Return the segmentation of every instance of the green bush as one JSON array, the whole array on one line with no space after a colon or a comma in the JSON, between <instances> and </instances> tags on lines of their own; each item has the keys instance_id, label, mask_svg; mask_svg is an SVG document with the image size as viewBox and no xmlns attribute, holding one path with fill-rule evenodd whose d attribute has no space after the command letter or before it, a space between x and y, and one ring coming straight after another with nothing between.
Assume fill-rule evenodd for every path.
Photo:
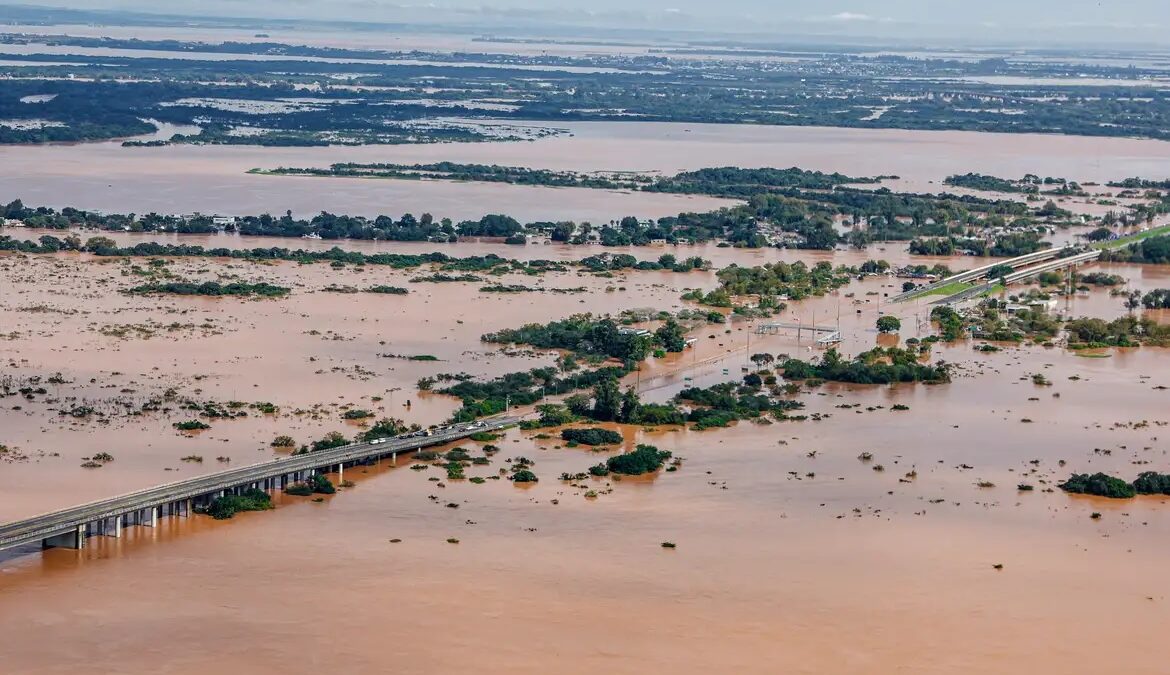
<instances>
[{"instance_id":1,"label":"green bush","mask_svg":"<svg viewBox=\"0 0 1170 675\"><path fill-rule=\"evenodd\" d=\"M1133 483L1134 490L1139 494L1159 494L1170 495L1170 474L1160 474L1156 472L1142 472Z\"/></svg>"},{"instance_id":2,"label":"green bush","mask_svg":"<svg viewBox=\"0 0 1170 675\"><path fill-rule=\"evenodd\" d=\"M274 508L270 497L266 491L251 488L239 495L227 495L214 499L204 512L216 519L231 519L237 512L266 510Z\"/></svg>"},{"instance_id":3,"label":"green bush","mask_svg":"<svg viewBox=\"0 0 1170 675\"><path fill-rule=\"evenodd\" d=\"M1121 479L1101 473L1091 474L1075 474L1067 481L1059 485L1061 489L1069 493L1086 494L1111 498L1132 498L1138 493L1133 486Z\"/></svg>"},{"instance_id":4,"label":"green bush","mask_svg":"<svg viewBox=\"0 0 1170 675\"><path fill-rule=\"evenodd\" d=\"M633 452L627 453L609 458L606 462L606 467L615 474L630 475L639 475L658 470L669 457L673 454L668 451L660 451L654 446L639 444Z\"/></svg>"},{"instance_id":5,"label":"green bush","mask_svg":"<svg viewBox=\"0 0 1170 675\"><path fill-rule=\"evenodd\" d=\"M333 484L327 477L322 474L315 474L309 479L308 483L311 488L313 493L322 494L334 494L336 490Z\"/></svg>"},{"instance_id":6,"label":"green bush","mask_svg":"<svg viewBox=\"0 0 1170 675\"><path fill-rule=\"evenodd\" d=\"M285 494L296 496L310 496L313 492L312 488L307 483L299 482L286 486L283 490Z\"/></svg>"},{"instance_id":7,"label":"green bush","mask_svg":"<svg viewBox=\"0 0 1170 675\"><path fill-rule=\"evenodd\" d=\"M621 434L610 430L598 428L589 428L585 429L567 429L562 431L561 436L562 440L588 446L612 445L622 443L623 439Z\"/></svg>"}]
</instances>

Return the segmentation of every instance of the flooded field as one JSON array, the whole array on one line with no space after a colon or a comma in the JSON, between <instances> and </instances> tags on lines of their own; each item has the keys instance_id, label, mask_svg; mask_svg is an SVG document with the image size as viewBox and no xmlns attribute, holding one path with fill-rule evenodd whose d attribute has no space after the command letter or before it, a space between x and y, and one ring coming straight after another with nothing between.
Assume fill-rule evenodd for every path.
<instances>
[{"instance_id":1,"label":"flooded field","mask_svg":"<svg viewBox=\"0 0 1170 675\"><path fill-rule=\"evenodd\" d=\"M1170 142L1015 134L629 122L553 123L571 134L523 142L308 148L277 148L179 145L153 148L123 148L118 142L32 147L0 146L0 162L19 169L6 176L1 199L57 207L70 206L114 212L253 214L264 211L308 216L324 210L355 215L425 213L456 219L477 218L487 213L506 213L522 221L553 220L604 222L628 215L650 218L711 209L734 202L703 197L468 183L247 175L249 168L325 167L338 162L375 163L423 163L445 161L581 171L633 171L671 173L713 166L796 167L862 176L897 175L900 179L885 183L893 190L939 192L946 176L971 172L1018 178L1027 173L1101 183L1135 176L1163 180L1170 157ZM1100 214L1099 207L1076 204L1074 200L1061 205L1079 211Z\"/></svg>"},{"instance_id":2,"label":"flooded field","mask_svg":"<svg viewBox=\"0 0 1170 675\"><path fill-rule=\"evenodd\" d=\"M885 387L826 385L799 393L813 419L701 432L623 428L625 450L646 441L684 458L680 470L640 479L591 478L574 485L556 479L598 463L598 454L529 432L508 431L490 465L470 467L467 475L491 478L515 456L531 458L540 481L532 487L443 479L437 466L414 472L410 458L345 471L356 485L320 502L278 496L276 510L226 520L173 518L155 529L129 528L124 539L93 538L87 550L0 553L0 648L6 673L158 672L201 673L228 663L241 672L597 672L1093 672L1162 673L1162 661L1148 649L1170 625L1162 568L1170 552L1170 506L1160 497L1115 502L1070 496L1051 488L1071 472L1165 470L1170 351L1153 348L1114 350L1097 359L1044 347L1009 347L987 355L962 342L933 351L959 368L952 384ZM166 270L183 278L266 281L292 288L287 298L261 301L131 296L119 292L140 283L143 262L63 255L0 257L0 359L7 377L41 376L46 394L0 399L0 442L16 450L0 466L0 521L278 455L268 444L279 433L307 442L335 429L352 436L360 428L340 418L347 405L428 425L448 416L458 401L416 391L417 378L444 372L496 375L552 363L552 355L502 351L479 341L481 333L581 312L615 312L629 308L681 309L683 288L716 286L713 273L628 272L609 279L572 272L497 280L586 292L504 295L479 292L480 283L410 283L419 271L177 259ZM694 350L650 362L628 380L647 400L664 401L686 385L706 386L738 377L755 351L812 356L806 335L755 335L750 320L696 329ZM779 319L841 326L846 355L892 340L871 330L879 313L902 317L902 338L926 336L926 304L885 305L902 280L874 277L788 309ZM172 429L189 411L127 413L169 390L179 399L273 403L279 411L214 422L195 435ZM461 243L452 252L567 259L587 254L582 248ZM833 255L695 247L719 266L799 257L810 262ZM1121 317L1122 300L1098 291L1061 301L1062 314ZM1112 265L1135 288L1170 287L1165 268ZM327 285L408 287L406 296L330 293ZM96 451L115 456L99 470L79 466ZM85 418L59 414L80 404L104 415ZM831 260L856 265L867 255L850 251ZM436 247L412 243L393 250L424 253ZM350 241L346 246L371 251L390 245ZM1052 386L1033 385L1033 373L1045 374Z\"/></svg>"},{"instance_id":3,"label":"flooded field","mask_svg":"<svg viewBox=\"0 0 1170 675\"><path fill-rule=\"evenodd\" d=\"M33 546L0 552L0 675L407 673L952 674L1167 673L1159 642L1170 628L1170 496L1114 500L1067 494L1056 486L1074 473L1170 472L1170 348L1068 350L1059 346L962 340L932 345L929 361L954 364L951 383L886 385L806 384L784 395L803 404L797 420L734 423L724 430L603 424L623 441L600 451L566 444L554 428L453 443L481 460L453 479L439 462L407 455L346 469L337 494L315 498L274 494L275 510L232 517L161 517L157 527L127 527L122 537L92 536L81 551ZM420 379L462 374L483 379L558 364L557 353L481 342L485 333L582 314L694 310L683 292L718 288L717 269L779 262L976 267L987 258L911 256L904 241L829 251L689 245L612 247L475 240L433 243L35 229L4 226L0 237L109 237L121 246L154 242L240 249L267 247L572 262L598 253L705 258L712 270L477 274L472 282L419 281L435 268L188 258L104 258L82 253L0 254L0 524L152 486L279 458L334 431L354 439L382 417L427 426L448 420L462 402L421 388ZM580 172L674 173L708 167L793 168L886 178L889 190L1023 200L1026 196L946 186L948 175L1052 176L1088 184L1089 197L1054 197L1060 208L1097 218L1139 203L1103 184L1131 177L1168 179L1170 142L1051 135L676 123L431 119L530 141L315 147L84 144L0 145L0 201L125 213L423 215L461 220L502 213L522 221L604 222L709 211L738 202L702 196L446 181L258 175L249 169L450 162ZM289 22L273 29L75 25L18 26L5 32L162 40L241 41L424 52L413 59L362 59L21 44L0 44L0 62L31 72L54 63L173 57L180 69L262 61L483 67L492 57L445 61L437 52L604 58L576 65L511 64L552 87L568 73L611 73L620 56L669 58L672 72L697 74L727 58L742 61L751 86L767 93L772 69L809 61L794 96L804 98L862 61L818 71L810 64L836 52L735 51L710 41L502 40L408 32L308 30ZM666 403L684 389L736 381L755 369L753 353L814 360L824 352L801 327L839 329L843 357L934 335L929 297L891 305L906 279L868 275L824 296L790 302L772 319L693 320L683 353L652 356L622 382L647 402ZM1112 263L1079 268L1121 276L1124 283L1059 297L1049 311L1063 318L1127 316L1127 292L1170 288L1170 266ZM1164 68L1165 54L931 50L883 51L857 53L927 59ZM989 62L987 73L958 76L946 86L1077 86L1090 97L1124 85L1141 97L1165 77L1001 73ZM129 289L158 280L269 283L290 291L274 299L134 294ZM220 88L176 95L214 111L306 111L332 100L311 78L300 78L304 96L279 101L220 98ZM672 452L679 464L641 477L570 477L644 442ZM442 81L344 84L358 72L324 80L356 102L381 89L417 92L392 104L450 105ZM209 121L195 116L134 140L156 142L199 132ZM496 95L463 103L494 113L514 109L520 98ZM1048 240L1077 244L1093 224L1058 229ZM506 478L523 457L540 480L524 485ZM917 98L892 97L867 123ZM882 315L900 319L897 335L877 333ZM1170 309L1134 312L1170 325ZM48 103L53 95L30 89L24 104ZM531 287L525 292L489 292L495 283ZM1170 215L1154 212L1143 226L1163 225Z\"/></svg>"}]
</instances>

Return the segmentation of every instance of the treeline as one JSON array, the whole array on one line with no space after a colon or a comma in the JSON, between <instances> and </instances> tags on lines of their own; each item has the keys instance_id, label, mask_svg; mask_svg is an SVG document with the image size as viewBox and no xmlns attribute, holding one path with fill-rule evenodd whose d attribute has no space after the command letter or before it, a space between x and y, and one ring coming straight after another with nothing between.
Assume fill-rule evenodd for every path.
<instances>
[{"instance_id":1,"label":"treeline","mask_svg":"<svg viewBox=\"0 0 1170 675\"><path fill-rule=\"evenodd\" d=\"M768 263L761 266L743 267L732 265L717 272L720 290L731 296L757 295L769 297L784 296L791 300L799 300L812 296L819 296L848 284L852 278L867 272L883 272L889 269L889 264L884 261L868 261L862 268L841 266L834 268L828 261L820 261L810 267L801 260L794 263L780 262Z\"/></svg>"},{"instance_id":2,"label":"treeline","mask_svg":"<svg viewBox=\"0 0 1170 675\"><path fill-rule=\"evenodd\" d=\"M854 177L841 174L806 170L795 167L785 169L721 167L682 172L670 177L657 178L637 173L589 173L491 165L439 162L426 164L350 163L336 163L327 168L281 168L253 171L257 173L276 175L386 178L397 179L436 179L560 187L572 187L602 189L631 189L653 192L745 198L772 191L776 188L797 188L827 190L846 184L876 184L885 177Z\"/></svg>"},{"instance_id":3,"label":"treeline","mask_svg":"<svg viewBox=\"0 0 1170 675\"><path fill-rule=\"evenodd\" d=\"M470 182L485 182L532 186L567 187L579 187L601 189L631 189L651 180L636 174L621 174L620 178L597 174L481 164L464 164L445 161L425 164L362 163L336 163L327 168L295 168L283 167L267 170L254 169L252 173L282 176L354 177L410 180L431 179Z\"/></svg>"},{"instance_id":4,"label":"treeline","mask_svg":"<svg viewBox=\"0 0 1170 675\"><path fill-rule=\"evenodd\" d=\"M1170 309L1170 289L1157 289L1144 294L1141 299L1142 305L1147 309Z\"/></svg>"},{"instance_id":5,"label":"treeline","mask_svg":"<svg viewBox=\"0 0 1170 675\"><path fill-rule=\"evenodd\" d=\"M273 298L285 296L290 292L289 288L261 282L256 283L234 282L224 284L214 281L201 282L183 281L171 281L146 284L127 289L126 293L142 295L153 294L216 297L225 296L248 297L256 296Z\"/></svg>"},{"instance_id":6,"label":"treeline","mask_svg":"<svg viewBox=\"0 0 1170 675\"><path fill-rule=\"evenodd\" d=\"M546 396L566 394L582 389L589 389L600 383L611 381L616 385L616 381L633 370L624 366L608 366L559 377L556 368L538 368L524 372L510 373L481 383L465 375L446 375L433 378L422 378L417 385L424 391L432 390L438 381L455 381L455 384L436 390L439 393L456 397L461 400L462 406L452 417L452 421L463 422L504 412L512 405L524 406L536 404Z\"/></svg>"},{"instance_id":7,"label":"treeline","mask_svg":"<svg viewBox=\"0 0 1170 675\"><path fill-rule=\"evenodd\" d=\"M141 242L131 246L119 247L115 241L105 236L92 237L83 242L76 234L60 238L44 234L36 241L14 239L7 235L0 235L0 251L42 254L69 251L87 252L104 257L186 257L227 258L247 260L281 260L302 263L320 263L387 266L396 269L412 269L431 264L445 271L476 271L494 273L514 272L535 275L556 271L562 272L578 266L593 272L633 270L668 270L680 272L710 268L710 262L700 257L693 257L680 261L667 253L656 261L641 261L628 254L599 254L577 261L562 262L549 260L520 261L491 254L459 258L438 252L423 254L406 254L386 253L368 254L334 247L324 251L314 251L277 247L244 249L210 248L194 245Z\"/></svg>"},{"instance_id":8,"label":"treeline","mask_svg":"<svg viewBox=\"0 0 1170 675\"><path fill-rule=\"evenodd\" d=\"M584 357L614 358L624 362L638 362L647 358L656 347L668 352L682 352L685 348L685 332L680 324L673 318L669 319L655 332L625 328L609 317L598 318L590 314L577 314L563 320L554 321L547 324L528 324L517 329L506 329L481 336L484 342L502 344L523 344L542 349L562 349Z\"/></svg>"},{"instance_id":9,"label":"treeline","mask_svg":"<svg viewBox=\"0 0 1170 675\"><path fill-rule=\"evenodd\" d=\"M838 186L836 180L876 180L792 169L724 169L701 170L682 175L703 177L712 194L720 194L716 176L731 182L741 172L755 180L771 180L775 184L731 196L748 198L744 204L702 213L686 213L646 221L630 216L595 227L592 223L536 222L524 224L505 214L491 214L456 224L447 218L436 220L432 215L370 218L322 212L310 218L294 218L290 211L281 216L267 214L239 217L221 229L254 236L302 237L311 236L329 240L454 241L461 237L496 237L514 244L526 244L528 234L542 234L557 242L580 244L596 242L606 246L640 246L658 242L675 243L720 240L736 246L754 247L773 246L803 249L829 250L846 241L860 248L874 241L909 240L917 237L958 235L1007 226L1006 217L1016 218L1011 227L1023 229L1031 225L1029 217L1062 218L1068 214L1051 203L1035 209L1011 200L990 200L972 196L898 194L883 188L872 190ZM186 233L209 233L220 229L211 216L196 215L183 217L154 214L106 214L70 208L27 207L18 199L0 209L6 218L24 221L29 226L59 229L83 227L114 231L160 231ZM865 225L843 238L833 226L836 219ZM832 184L831 189L812 189L782 185L786 183Z\"/></svg>"},{"instance_id":10,"label":"treeline","mask_svg":"<svg viewBox=\"0 0 1170 675\"><path fill-rule=\"evenodd\" d=\"M1027 174L1021 179L1006 179L990 175L974 173L948 176L943 182L948 185L976 190L1011 193L1039 194L1043 187L1052 187L1045 194L1063 195L1082 194L1082 189L1080 185L1062 178L1046 177L1042 178L1034 174Z\"/></svg>"},{"instance_id":11,"label":"treeline","mask_svg":"<svg viewBox=\"0 0 1170 675\"><path fill-rule=\"evenodd\" d=\"M1051 243L1044 240L1039 232L1020 232L1003 235L990 240L976 238L948 237L943 238L913 239L909 245L909 252L916 255L951 256L966 252L979 256L1002 257L1014 257L1031 253L1051 247Z\"/></svg>"},{"instance_id":12,"label":"treeline","mask_svg":"<svg viewBox=\"0 0 1170 675\"><path fill-rule=\"evenodd\" d=\"M772 377L773 387L766 392L763 387L764 381L759 375L749 374L743 383L725 383L706 388L686 388L675 397L675 402L687 404L690 409L686 414L687 421L693 423L693 429L698 430L727 426L731 423L740 420L752 420L770 417L778 421L789 419L788 412L804 408L803 403L783 397L783 390L775 385L776 379Z\"/></svg>"},{"instance_id":13,"label":"treeline","mask_svg":"<svg viewBox=\"0 0 1170 675\"><path fill-rule=\"evenodd\" d=\"M1069 335L1069 347L1076 348L1117 347L1131 347L1143 345L1162 346L1170 345L1170 325L1163 325L1151 319L1125 316L1111 321L1097 318L1080 318L1066 322L1065 329Z\"/></svg>"},{"instance_id":14,"label":"treeline","mask_svg":"<svg viewBox=\"0 0 1170 675\"><path fill-rule=\"evenodd\" d=\"M1131 189L1145 189L1170 190L1170 180L1150 180L1138 178L1129 178L1119 181L1111 181L1107 183L1108 187Z\"/></svg>"},{"instance_id":15,"label":"treeline","mask_svg":"<svg viewBox=\"0 0 1170 675\"><path fill-rule=\"evenodd\" d=\"M529 429L552 427L584 421L599 421L651 426L692 424L693 431L726 427L739 420L772 419L778 421L805 418L788 416L789 412L803 408L803 403L790 399L784 389L776 385L775 377L771 378L772 384L765 390L764 380L752 373L741 383L725 383L706 388L687 388L666 404L644 403L632 387L621 393L616 378L599 381L592 389L592 395L574 394L561 403L538 405L539 419L525 422L523 426Z\"/></svg>"},{"instance_id":16,"label":"treeline","mask_svg":"<svg viewBox=\"0 0 1170 675\"><path fill-rule=\"evenodd\" d=\"M1094 474L1074 474L1066 481L1057 486L1068 493L1092 495L1117 499L1133 498L1137 495L1170 495L1170 474L1160 474L1152 471L1142 473L1131 483L1119 478L1099 472Z\"/></svg>"},{"instance_id":17,"label":"treeline","mask_svg":"<svg viewBox=\"0 0 1170 675\"><path fill-rule=\"evenodd\" d=\"M919 363L917 352L894 347L874 349L861 354L851 361L842 358L836 349L828 349L817 364L790 358L782 362L780 367L786 378L796 380L816 379L857 384L887 384L901 382L950 383L950 365L943 362L933 365Z\"/></svg>"},{"instance_id":18,"label":"treeline","mask_svg":"<svg viewBox=\"0 0 1170 675\"><path fill-rule=\"evenodd\" d=\"M1170 263L1170 235L1160 235L1146 238L1128 246L1118 249L1107 249L1103 251L1100 260L1105 261L1155 264L1165 264Z\"/></svg>"}]
</instances>

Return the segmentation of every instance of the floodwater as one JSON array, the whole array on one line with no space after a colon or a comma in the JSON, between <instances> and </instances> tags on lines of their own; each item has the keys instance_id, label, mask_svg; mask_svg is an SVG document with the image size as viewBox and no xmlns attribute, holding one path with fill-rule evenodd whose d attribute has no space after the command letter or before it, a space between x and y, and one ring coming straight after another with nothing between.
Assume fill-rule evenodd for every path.
<instances>
[{"instance_id":1,"label":"floodwater","mask_svg":"<svg viewBox=\"0 0 1170 675\"><path fill-rule=\"evenodd\" d=\"M537 72L606 73L651 73L660 71L630 70L600 67L547 64L498 64L489 62L428 60L422 59L368 59L265 54L129 49L105 47L88 47L65 45L28 44L0 44L0 54L44 57L69 56L79 58L165 59L222 62L235 61L304 62L365 65L432 66L459 68L504 68ZM100 61L86 61L85 63L100 63ZM40 60L29 63L40 65Z\"/></svg>"},{"instance_id":2,"label":"floodwater","mask_svg":"<svg viewBox=\"0 0 1170 675\"><path fill-rule=\"evenodd\" d=\"M381 163L423 163L446 161L523 166L555 170L675 172L713 166L796 167L862 176L898 175L901 179L887 183L891 189L938 192L948 174L975 172L1014 178L1028 173L1102 183L1133 176L1164 179L1170 160L1170 143L1145 140L952 132L628 122L536 124L567 130L571 134L522 142L307 148L276 148L179 145L155 148L123 148L118 142L30 147L0 145L0 163L21 169L6 176L2 199L22 198L27 204L76 207L110 212L211 213L234 215L291 211L303 217L324 210L355 215L424 213L458 220L505 212L523 221L560 220L603 222L629 215L649 218L712 209L732 201L704 197L472 183L248 175L251 168L325 167L338 162ZM1071 200L1061 206L1092 212L1092 207Z\"/></svg>"},{"instance_id":3,"label":"floodwater","mask_svg":"<svg viewBox=\"0 0 1170 675\"><path fill-rule=\"evenodd\" d=\"M381 30L361 31L307 30L293 27L281 29L264 29L261 34L269 37L257 37L257 30L229 28L161 26L153 27L131 26L99 26L75 25L20 26L19 32L25 35L105 37L124 39L201 41L210 42L269 42L298 45L402 51L409 50L520 55L530 56L553 55L584 57L592 55L644 55L649 53L650 44L623 44L576 42L549 43L535 42L478 41L472 36L450 34L396 33Z\"/></svg>"},{"instance_id":4,"label":"floodwater","mask_svg":"<svg viewBox=\"0 0 1170 675\"><path fill-rule=\"evenodd\" d=\"M357 485L323 501L278 497L278 509L225 521L166 519L154 530L132 527L121 540L92 538L88 549L0 554L0 645L4 673L202 673L227 666L248 673L376 672L887 673L1165 672L1162 660L1148 649L1170 626L1162 571L1170 551L1170 508L1162 497L1120 502L1074 498L1048 488L1074 471L1167 471L1165 432L1170 352L1158 349L1117 350L1100 359L1032 346L983 355L963 343L935 348L935 357L959 364L954 383L938 386L858 387L828 385L798 394L808 410L830 417L702 432L624 429L626 449L647 441L685 458L679 471L636 480L587 479L580 488L556 479L599 462L599 454L514 430L497 442L502 451L467 475L489 478L519 455L534 460L539 483L526 489L501 481L431 481L441 470L406 471L412 460L345 472ZM0 521L209 471L274 456L267 441L285 432L304 442L331 430L357 431L340 417L346 404L426 424L443 419L457 403L415 391L418 377L461 370L482 377L551 363L551 355L507 354L478 341L481 333L580 311L610 312L637 307L680 309L682 288L715 286L712 273L631 272L605 279L571 272L498 281L588 292L502 295L479 292L480 283L410 283L420 272L182 259L166 267L179 278L264 280L292 287L289 297L270 301L126 296L147 264L64 255L0 257L0 359L7 377L58 377L44 395L0 399L0 441L27 458L0 463ZM810 355L807 335L756 336L749 321L697 328L695 349L650 363L629 381L649 400L664 400L688 383L704 386L738 377L752 352ZM879 276L788 309L781 320L842 326L847 355L890 341L870 330L880 313L902 316L902 338L925 335L924 305L885 306L901 281ZM272 401L281 412L218 422L196 436L171 429L190 412L126 414L169 388L196 401ZM1122 315L1121 300L1101 291L1069 300L1068 314ZM1164 268L1115 265L1134 288L1170 287ZM408 296L328 293L329 285L404 285ZM109 422L58 415L80 403L101 411ZM103 450L116 458L101 469L81 468L82 459ZM718 249L748 265L760 253ZM379 356L433 354L437 363ZM1053 386L1033 385L1032 373L1044 373Z\"/></svg>"},{"instance_id":5,"label":"floodwater","mask_svg":"<svg viewBox=\"0 0 1170 675\"><path fill-rule=\"evenodd\" d=\"M1170 553L1170 506L1163 497L1113 502L1068 496L1053 487L1073 472L1170 471L1165 428L1170 382L1170 352L1152 347L1082 355L1054 348L1011 346L987 355L961 343L934 346L933 358L958 364L954 383L937 386L857 387L827 385L797 394L813 419L708 431L624 429L624 450L646 441L684 458L680 470L640 479L560 482L559 474L582 472L606 456L515 429L496 442L503 450L467 475L490 478L520 455L535 461L538 485L446 480L438 467L411 471L412 459L345 471L356 485L322 501L277 496L277 510L225 520L165 518L155 529L130 527L122 539L93 537L86 549L0 552L0 673L204 673L226 667L245 673L595 673L904 673L1166 672L1155 646L1170 626L1164 567ZM65 255L0 255L0 376L46 392L0 399L0 522L278 455L269 442L284 433L303 444L336 429L352 437L361 427L341 417L351 407L426 425L446 419L459 402L416 390L419 378L462 371L483 378L554 363L552 355L481 344L482 333L582 312L683 308L683 289L715 287L714 273L624 272L607 279L573 272L442 284L410 282L425 271L186 259L165 266L177 278L267 281L293 289L279 300L137 297L120 292L145 281L146 262ZM592 220L706 210L731 202L678 196L460 183L270 177L244 174L252 167L325 166L333 162L482 162L556 169L674 171L719 165L792 166L861 175L898 174L894 189L936 191L949 173L1042 174L1095 182L1132 176L1165 178L1170 145L1152 141L936 132L631 123L560 124L573 135L519 143L309 149L226 147L121 148L118 143L0 148L7 201L129 212L422 214L461 219L499 211L524 220ZM237 248L277 246L571 260L602 251L704 256L720 267L786 260L974 265L977 259L910 257L902 243L834 253L709 246L619 249L463 241L453 245L115 233L117 242L166 241ZM687 353L650 361L628 380L649 401L665 401L687 385L707 386L740 377L755 352L814 357L807 334L755 335L753 321L696 327ZM902 280L877 276L784 310L780 321L841 328L847 356L895 340L872 330L880 314L902 318L902 339L930 335L928 304L887 305ZM211 430L184 434L171 426L195 416L183 402L275 404L279 412L211 422ZM1101 289L1061 301L1056 310L1068 316L1122 316L1122 300ZM1165 267L1108 265L1134 289L1170 288ZM326 286L406 286L407 296L328 292ZM510 296L479 291L491 280L547 289ZM115 457L100 469L80 466L98 451ZM3 234L32 238L45 232L11 227ZM165 411L137 413L160 398Z\"/></svg>"},{"instance_id":6,"label":"floodwater","mask_svg":"<svg viewBox=\"0 0 1170 675\"><path fill-rule=\"evenodd\" d=\"M640 260L657 260L661 255L670 254L680 259L699 255L719 269L733 264L751 266L773 262L802 260L811 265L823 261L838 265L857 266L870 259L883 259L895 266L911 264L943 264L958 270L985 264L985 260L973 257L922 256L909 254L905 242L875 243L865 250L849 249L830 251L769 248L747 249L720 246L711 242L683 245L624 246L620 247L533 242L526 245L501 245L499 238L465 238L453 243L309 239L281 237L248 236L223 232L212 234L179 234L175 233L100 231L89 229L56 230L0 226L0 234L19 240L35 240L44 235L59 237L75 234L83 240L93 236L109 237L122 247L145 242L236 249L281 247L293 250L324 251L336 248L368 254L387 253L418 255L440 252L455 257L492 255L524 261L540 260L577 261L589 256L603 254L629 254Z\"/></svg>"}]
</instances>

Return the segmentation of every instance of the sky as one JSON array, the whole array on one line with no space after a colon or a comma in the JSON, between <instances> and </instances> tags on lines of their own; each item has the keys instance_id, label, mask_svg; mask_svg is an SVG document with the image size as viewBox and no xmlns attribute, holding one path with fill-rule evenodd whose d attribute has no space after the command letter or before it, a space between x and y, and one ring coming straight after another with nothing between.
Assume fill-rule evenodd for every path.
<instances>
[{"instance_id":1,"label":"sky","mask_svg":"<svg viewBox=\"0 0 1170 675\"><path fill-rule=\"evenodd\" d=\"M951 40L1036 43L1065 42L1070 44L1115 42L1170 43L1170 0L1064 0L1060 3L1032 0L472 0L171 0L25 0L25 4L83 9L113 9L182 14L365 21L455 22L485 27L550 25L725 32L781 36L869 36L924 42Z\"/></svg>"}]
</instances>

